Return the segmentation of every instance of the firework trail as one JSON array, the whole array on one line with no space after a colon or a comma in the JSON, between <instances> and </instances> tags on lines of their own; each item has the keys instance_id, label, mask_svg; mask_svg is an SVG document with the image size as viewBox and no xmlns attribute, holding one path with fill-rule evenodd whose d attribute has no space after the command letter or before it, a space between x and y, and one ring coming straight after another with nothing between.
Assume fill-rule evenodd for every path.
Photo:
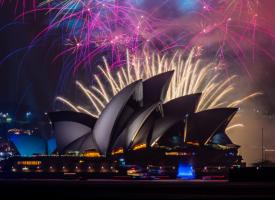
<instances>
[{"instance_id":1,"label":"firework trail","mask_svg":"<svg viewBox=\"0 0 275 200\"><path fill-rule=\"evenodd\" d=\"M96 118L98 118L98 116L96 115L94 115L87 110L83 108L80 106L77 107L77 108L92 116Z\"/></svg>"},{"instance_id":2,"label":"firework trail","mask_svg":"<svg viewBox=\"0 0 275 200\"><path fill-rule=\"evenodd\" d=\"M237 124L233 125L229 127L226 128L226 132L227 131L234 128L240 128L238 127L244 128L244 125L242 124Z\"/></svg>"},{"instance_id":3,"label":"firework trail","mask_svg":"<svg viewBox=\"0 0 275 200\"><path fill-rule=\"evenodd\" d=\"M267 4L262 4L257 0L196 0L192 1L182 0L160 0L156 6L145 6L137 0L61 0L31 1L21 0L23 4L23 12L14 20L19 20L27 14L47 11L47 15L51 18L49 26L35 37L30 48L35 44L50 42L54 44L59 44L60 49L53 60L63 56L63 71L67 77L72 68L74 74L78 68L85 69L98 69L103 77L108 80L111 89L107 91L102 77L97 76L95 80L97 86L93 86L91 91L85 88L80 83L76 83L88 97L98 114L109 101L111 97L118 93L121 89L135 80L142 78L145 80L155 75L171 70L175 70L175 74L171 82L166 101L185 95L203 91L198 111L225 106L236 106L248 99L261 93L256 93L235 102L223 102L224 97L234 92L234 85L229 82L236 78L228 73L228 59L235 55L249 74L245 62L245 58L255 60L255 49L260 49L274 59L273 55L266 51L258 40L256 36L267 36L272 44L274 40L274 19L267 9ZM201 69L199 65L199 60L192 60L200 55L208 56L215 53L214 63ZM165 8L174 5L181 9L184 18L175 15L175 10L172 9L170 15ZM217 77L223 69L227 75L227 81L217 82ZM209 73L215 65L217 74L209 80ZM75 111L84 110L76 107L60 97L61 101L71 106ZM104 67L97 66L97 58L103 56ZM195 5L185 14L183 5L189 4ZM181 57L187 50L190 55L186 61L182 61ZM50 40L52 33L60 33L60 37ZM33 10L29 11L25 9L27 3L32 5ZM120 66L120 70L114 73L115 66ZM198 47L198 51L194 54L194 46ZM1 5L8 1L0 0ZM155 51L156 56L149 52ZM15 0L18 5L20 0Z\"/></svg>"},{"instance_id":4,"label":"firework trail","mask_svg":"<svg viewBox=\"0 0 275 200\"><path fill-rule=\"evenodd\" d=\"M112 62L119 61L122 57L126 55L126 49L130 49L131 55L135 55L141 49L151 46L157 51L163 50L168 48L167 40L174 40L165 34L165 30L170 29L171 24L162 19L157 19L151 15L154 13L147 13L146 11L138 9L138 5L137 1L122 0L116 1L111 0L99 1L83 0L85 1L75 0L67 0L57 3L52 1L46 1L38 5L40 9L48 9L53 17L49 26L38 35L33 41L39 40L39 38L51 33L51 31L55 31L60 29L64 30L60 39L65 48L58 54L54 60L61 56L66 56L74 54L74 69L83 66L90 65L96 55L103 52L112 58ZM49 2L52 6L48 7Z\"/></svg>"},{"instance_id":5,"label":"firework trail","mask_svg":"<svg viewBox=\"0 0 275 200\"><path fill-rule=\"evenodd\" d=\"M35 12L36 6L36 1L38 0L34 0L30 1L31 0L13 0L14 3L16 1L15 10L15 14L16 12L18 7L19 1L20 1L22 2L23 10L22 12L23 12L22 14L23 16L23 18L26 10L26 3L28 4L27 6L30 4L32 4L33 10L33 12ZM0 0L0 5L3 6L4 2L5 2L8 0ZM11 3L11 1L9 1L7 2Z\"/></svg>"},{"instance_id":6,"label":"firework trail","mask_svg":"<svg viewBox=\"0 0 275 200\"><path fill-rule=\"evenodd\" d=\"M153 1L127 0L62 0L56 1L52 0L38 1L14 0L18 3L29 4L33 5L33 10L24 12L15 19L19 20L27 14L34 12L46 11L51 20L49 26L35 37L32 44L39 41L44 44L43 40L52 43L60 43L62 47L55 56L54 61L60 56L64 56L64 60L72 64L75 72L77 68L95 68L94 61L99 57L103 56L114 65L122 62L126 54L130 57L137 57L143 50L147 53L152 50L157 53L170 53L170 59L180 47L181 53L190 52L194 46L199 46L202 55L216 54L215 64L218 70L225 68L229 79L227 60L235 56L244 67L249 75L249 70L246 66L246 60L252 59L254 64L256 49L259 49L275 59L258 39L259 36L266 39L266 43L273 44L274 38L274 18L267 8L271 4L256 0L196 0L161 0L157 2ZM52 39L50 33L60 33L61 37ZM8 1L0 0L1 5ZM63 63L65 67L69 63Z\"/></svg>"},{"instance_id":7,"label":"firework trail","mask_svg":"<svg viewBox=\"0 0 275 200\"><path fill-rule=\"evenodd\" d=\"M172 78L170 85L168 89L166 98L164 103L176 98L186 95L197 93L202 93L201 99L198 105L196 113L197 112L204 110L227 106L228 107L234 107L251 98L263 93L255 93L233 102L227 102L223 101L230 98L227 97L231 96L234 89L233 84L227 84L236 77L235 75L224 81L218 81L217 77L218 75L213 76L213 70L215 70L215 66L211 63L204 67L200 67L200 60L195 61L194 57L197 53L196 49L194 48L189 55L186 61L183 60L181 55L178 51L171 60L165 56L153 55L142 59L135 58L126 65L117 70L115 77L112 75L111 70L107 62L105 62L105 70L100 66L98 66L101 73L94 79L95 83L91 91L83 86L82 84L77 81L76 83L89 99L99 116L101 112L99 108L103 109L110 99L126 86L137 80L141 79L145 80L157 75L168 71L175 70L175 74ZM58 99L75 109L76 107L58 97ZM108 80L108 84L103 87L101 81L102 80ZM86 110L83 111L89 114L95 115Z\"/></svg>"},{"instance_id":8,"label":"firework trail","mask_svg":"<svg viewBox=\"0 0 275 200\"><path fill-rule=\"evenodd\" d=\"M61 97L56 97L56 100L59 100L65 103L71 107L71 108L77 112L79 112L79 110L71 103L67 100Z\"/></svg>"}]
</instances>

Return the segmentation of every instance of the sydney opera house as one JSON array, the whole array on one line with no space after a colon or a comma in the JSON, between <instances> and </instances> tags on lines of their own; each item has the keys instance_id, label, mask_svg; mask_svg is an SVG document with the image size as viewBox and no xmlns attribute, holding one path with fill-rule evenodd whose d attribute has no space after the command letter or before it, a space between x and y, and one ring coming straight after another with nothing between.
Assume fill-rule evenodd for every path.
<instances>
[{"instance_id":1,"label":"sydney opera house","mask_svg":"<svg viewBox=\"0 0 275 200\"><path fill-rule=\"evenodd\" d=\"M114 96L104 109L98 118L82 113L70 111L53 112L48 114L53 126L55 138L47 140L29 135L10 135L11 139L17 148L21 156L14 156L0 163L2 171L11 171L15 173L28 172L34 174L38 172L49 174L84 174L88 177L167 177L171 178L182 177L226 177L229 168L240 167L245 163L241 163L242 157L238 155L238 145L233 144L225 132L227 126L237 112L239 108L218 108L199 112L195 112L200 99L201 93L193 94L177 98L163 104L174 71L170 71L156 76L144 81L139 80L130 84Z\"/></svg>"}]
</instances>

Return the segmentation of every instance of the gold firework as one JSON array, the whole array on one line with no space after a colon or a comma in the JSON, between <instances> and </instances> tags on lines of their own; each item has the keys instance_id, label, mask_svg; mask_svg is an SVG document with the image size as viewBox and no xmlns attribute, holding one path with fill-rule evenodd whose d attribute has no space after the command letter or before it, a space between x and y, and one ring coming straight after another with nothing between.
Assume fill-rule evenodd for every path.
<instances>
[{"instance_id":1,"label":"gold firework","mask_svg":"<svg viewBox=\"0 0 275 200\"><path fill-rule=\"evenodd\" d=\"M182 60L182 55L177 51L171 59L169 59L165 56L156 55L146 56L144 51L144 57L138 59L133 56L131 61L129 58L129 53L127 50L127 65L123 67L113 75L106 59L103 58L105 67L97 66L101 73L101 74L95 77L95 79L97 86L93 86L90 90L86 88L80 83L77 81L76 83L86 95L98 114L97 115L79 106L74 106L68 101L59 97L57 99L65 103L78 112L82 111L93 116L98 117L105 106L110 100L114 96L125 87L135 81L141 79L145 80L157 75L168 71L175 70L175 72L170 84L165 101L166 102L182 96L197 93L202 93L202 95L196 111L197 112L204 110L222 107L235 107L241 103L248 99L263 94L261 93L255 93L233 102L227 102L223 100L228 96L231 95L234 90L234 85L230 82L237 77L236 75L229 78L224 81L218 81L218 77L220 74L213 75L213 71L216 71L215 66L211 63L204 67L200 67L202 60L193 61L197 53L195 47L191 52L186 60ZM101 81L103 78L108 81L109 87L103 86Z\"/></svg>"}]
</instances>

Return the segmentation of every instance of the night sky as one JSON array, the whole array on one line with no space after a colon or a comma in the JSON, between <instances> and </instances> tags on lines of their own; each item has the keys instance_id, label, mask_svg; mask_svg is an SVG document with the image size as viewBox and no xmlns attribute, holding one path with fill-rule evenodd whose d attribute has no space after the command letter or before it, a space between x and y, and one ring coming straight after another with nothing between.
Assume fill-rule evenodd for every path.
<instances>
[{"instance_id":1,"label":"night sky","mask_svg":"<svg viewBox=\"0 0 275 200\"><path fill-rule=\"evenodd\" d=\"M26 47L28 47L35 36L42 30L46 27L45 23L39 20L40 15L44 15L41 13L38 14L38 19L34 20L32 15L27 16L24 21L19 20L18 23L12 24L16 15L14 13L14 5L9 3L2 6L0 13L1 17L0 27L7 26L0 31L2 45L0 60L2 60L7 56L15 51L19 50L2 63L0 68L1 90L0 88L1 102L15 101L18 104L27 90L26 96L21 103L31 105L34 109L38 109L42 111L50 111L51 109L54 97L55 86L57 82L60 72L56 63L52 65L45 60L45 53L46 55L45 47L34 47L27 56L23 59L26 52ZM20 3L18 10L21 10L20 7Z\"/></svg>"},{"instance_id":2,"label":"night sky","mask_svg":"<svg viewBox=\"0 0 275 200\"><path fill-rule=\"evenodd\" d=\"M15 18L23 12L22 0L20 0L15 14L16 0L11 2L7 0L0 8L0 36L1 40L0 57L0 103L5 102L15 102L18 106L20 102L42 112L48 112L53 110L54 99L56 94L56 90L64 62L64 58L60 57L53 62L63 43L57 42L51 47L53 39L60 36L60 32L58 29L53 32L53 36L35 46L26 54L27 48L38 33L49 26L50 18L45 11L36 12L35 17L33 13L26 14L24 19L20 18L14 21ZM253 64L253 56L251 48L243 49L245 53L242 59L251 76L251 78L232 51L228 53L227 61L229 73L234 74L238 74L239 78L235 86L238 90L237 95L241 93L249 94L255 92L262 92L262 95L247 101L245 105L242 105L241 120L245 127L240 129L236 129L228 133L233 142L242 145L240 152L248 163L260 160L261 151L256 146L261 146L261 128L264 127L265 133L265 144L271 148L275 148L274 142L275 138L274 128L275 112L275 61L271 56L275 57L274 37L267 37L262 33L257 32L255 35L255 43L259 44L263 50L255 48ZM194 27L203 23L198 17L189 13L192 11L201 12L202 6L194 1L188 0L170 0L154 16L159 18L163 13L167 14L166 20L170 16L177 20L183 24L190 23L189 30L194 31ZM92 64L89 73L80 67L75 74L71 73L68 78L65 89L63 92L69 100L78 104L90 104L87 100L78 99L76 87L74 83L75 79L91 82L93 78L87 78L87 72L92 77L94 68ZM270 30L275 31L275 14L273 10L275 6L275 1L269 0L262 0L261 5L264 9L270 18L265 18ZM149 12L160 5L162 1L139 1L141 7ZM179 33L175 30L166 32L174 38L178 37ZM32 5L26 4L25 11L32 10ZM213 36L209 39L213 44L218 39ZM214 55L216 46L214 44L213 49L208 51ZM269 159L275 161L275 156L270 154ZM65 106L61 106L61 109L70 110ZM209 59L209 55L204 55L205 60Z\"/></svg>"}]
</instances>

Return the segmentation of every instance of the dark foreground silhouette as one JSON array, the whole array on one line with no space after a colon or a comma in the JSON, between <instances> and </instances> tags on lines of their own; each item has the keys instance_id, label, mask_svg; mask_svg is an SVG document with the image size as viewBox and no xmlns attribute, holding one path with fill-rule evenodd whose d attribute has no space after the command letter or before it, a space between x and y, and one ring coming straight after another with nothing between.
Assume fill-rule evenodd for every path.
<instances>
[{"instance_id":1,"label":"dark foreground silhouette","mask_svg":"<svg viewBox=\"0 0 275 200\"><path fill-rule=\"evenodd\" d=\"M79 180L34 180L30 179L20 180L10 180L0 179L0 189L1 197L17 196L20 197L24 196L31 197L57 197L77 197L78 199L84 197L94 197L98 199L146 199L150 198L157 199L209 199L231 199L238 198L251 199L268 198L275 199L275 183L269 182L271 183L260 182L256 183L250 182L248 183L244 182L238 183L225 180L119 180L109 179L101 180L97 179Z\"/></svg>"}]
</instances>

